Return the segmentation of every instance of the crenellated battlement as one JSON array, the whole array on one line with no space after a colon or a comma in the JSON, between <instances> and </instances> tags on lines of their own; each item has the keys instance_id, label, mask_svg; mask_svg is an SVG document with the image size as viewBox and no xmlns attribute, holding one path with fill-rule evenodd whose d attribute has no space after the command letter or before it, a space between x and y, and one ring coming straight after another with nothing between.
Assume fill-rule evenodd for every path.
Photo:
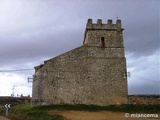
<instances>
[{"instance_id":1,"label":"crenellated battlement","mask_svg":"<svg viewBox=\"0 0 160 120\"><path fill-rule=\"evenodd\" d=\"M97 23L93 23L92 19L88 19L86 26L86 28L84 36L84 40L83 44L85 45L92 46L98 46L96 47L100 46L104 48L105 47L123 47L123 39L122 32L124 29L122 27L121 20L117 19L115 24L113 23L111 19L107 19L109 20L105 22L107 23L102 23L102 20L101 19L97 19Z\"/></svg>"},{"instance_id":2,"label":"crenellated battlement","mask_svg":"<svg viewBox=\"0 0 160 120\"><path fill-rule=\"evenodd\" d=\"M97 23L92 23L92 19L88 19L88 21L86 25L86 29L106 29L111 30L109 29L119 30L123 30L121 23L121 21L119 18L116 22L116 24L113 24L111 19L107 19L109 20L105 23L107 24L102 23L102 20L101 19L97 19Z\"/></svg>"}]
</instances>

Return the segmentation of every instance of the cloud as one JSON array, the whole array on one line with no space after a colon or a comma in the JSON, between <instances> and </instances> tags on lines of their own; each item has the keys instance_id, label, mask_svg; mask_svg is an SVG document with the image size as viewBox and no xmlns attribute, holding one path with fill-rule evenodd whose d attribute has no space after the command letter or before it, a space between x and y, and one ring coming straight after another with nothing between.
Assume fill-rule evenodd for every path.
<instances>
[{"instance_id":1,"label":"cloud","mask_svg":"<svg viewBox=\"0 0 160 120\"><path fill-rule=\"evenodd\" d=\"M147 82L149 83L145 82L144 83L140 82L138 84L138 81L135 85L134 83L136 82L131 83L133 84L129 84L129 89L128 93L131 94L158 94L156 95L160 94L160 88L158 84L160 83L157 84L152 82Z\"/></svg>"},{"instance_id":2,"label":"cloud","mask_svg":"<svg viewBox=\"0 0 160 120\"><path fill-rule=\"evenodd\" d=\"M12 2L6 1L2 5L7 7L0 8L6 11L0 13L7 18L4 20L0 20L1 26L1 32L0 36L3 40L2 47L0 48L2 56L8 55L10 52L10 56L12 59L21 58L27 58L40 57L39 55L46 57L47 56L51 56L51 51L55 52L53 56L70 49L74 47L82 44L86 21L90 16L94 21L99 18L102 18L104 23L110 18L114 18L114 22L119 15L122 20L123 27L125 28L124 35L124 40L127 52L133 53L136 55L146 55L151 54L155 52L159 46L159 29L157 26L159 23L158 12L158 8L156 2L146 2L142 1L134 2L133 1L124 3L116 1L106 1L102 0L100 1L94 0L92 3L88 0L84 2L83 1L71 2L62 1L60 2L57 1L53 2L49 1L43 2L34 2L30 1L29 2L23 1ZM4 15L8 12L8 16ZM63 49L60 48L63 44ZM145 4L143 7L143 10L141 6ZM8 18L10 16L14 17ZM116 8L113 10L111 9Z\"/></svg>"},{"instance_id":3,"label":"cloud","mask_svg":"<svg viewBox=\"0 0 160 120\"><path fill-rule=\"evenodd\" d=\"M1 94L0 95L11 95L14 91L15 96L17 94L21 95L19 94L24 94L25 96L29 94L31 95L32 91L31 93L32 88L31 84L27 83L27 77L24 77L28 74L22 75L22 73L17 75L16 73L0 73L0 80L4 80L2 81L4 82L0 81L1 82L0 87ZM13 87L15 88L13 92Z\"/></svg>"},{"instance_id":4,"label":"cloud","mask_svg":"<svg viewBox=\"0 0 160 120\"><path fill-rule=\"evenodd\" d=\"M159 65L160 60L159 55L159 51L157 51L156 54L145 57L135 58L130 57L132 56L128 56L127 67L127 71L130 72L131 76L132 77L128 77L128 80L129 94L160 94L160 74L159 76L160 70L160 63Z\"/></svg>"}]
</instances>

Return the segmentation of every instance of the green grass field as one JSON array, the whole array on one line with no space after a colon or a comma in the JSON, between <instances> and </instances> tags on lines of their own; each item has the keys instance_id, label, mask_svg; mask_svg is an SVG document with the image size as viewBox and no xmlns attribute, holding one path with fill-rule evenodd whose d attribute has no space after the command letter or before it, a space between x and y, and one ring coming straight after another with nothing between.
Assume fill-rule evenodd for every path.
<instances>
[{"instance_id":1,"label":"green grass field","mask_svg":"<svg viewBox=\"0 0 160 120\"><path fill-rule=\"evenodd\" d=\"M160 105L125 105L113 105L107 106L101 107L103 106L87 105L51 105L47 106L33 107L33 108L28 104L22 104L10 108L9 110L9 114L8 118L9 118L12 120L64 120L66 119L62 117L64 116L58 115L51 115L47 113L47 111L52 110L65 110L86 111L100 111L104 110L116 112L120 112L135 113L139 112L144 113L160 113ZM4 110L1 110L0 113L2 115L4 115Z\"/></svg>"}]
</instances>

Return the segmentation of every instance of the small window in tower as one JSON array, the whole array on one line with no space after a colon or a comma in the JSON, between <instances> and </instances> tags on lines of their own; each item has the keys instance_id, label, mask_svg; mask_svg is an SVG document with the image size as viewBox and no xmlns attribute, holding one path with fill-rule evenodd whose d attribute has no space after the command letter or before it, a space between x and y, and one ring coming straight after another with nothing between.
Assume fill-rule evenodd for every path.
<instances>
[{"instance_id":1,"label":"small window in tower","mask_svg":"<svg viewBox=\"0 0 160 120\"><path fill-rule=\"evenodd\" d=\"M101 47L104 48L105 46L105 38L103 37L101 37Z\"/></svg>"}]
</instances>

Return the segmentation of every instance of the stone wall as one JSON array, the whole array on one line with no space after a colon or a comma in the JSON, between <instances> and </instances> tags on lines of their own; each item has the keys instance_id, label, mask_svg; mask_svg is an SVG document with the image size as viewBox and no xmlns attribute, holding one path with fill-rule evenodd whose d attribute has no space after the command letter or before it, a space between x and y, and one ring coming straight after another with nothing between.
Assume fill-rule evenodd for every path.
<instances>
[{"instance_id":1,"label":"stone wall","mask_svg":"<svg viewBox=\"0 0 160 120\"><path fill-rule=\"evenodd\" d=\"M35 74L33 83L34 87L33 97L34 99L32 101L34 106L35 105L60 104L92 104L104 106L111 104L116 104L127 103L127 86L126 77L123 76L126 71L126 61L124 57L111 57L111 55L114 56L117 54L115 51L108 57L106 53L102 53L107 51L109 48L104 48L100 55L97 51L102 51L101 48L94 48L83 46L80 47L75 49L54 58L49 60L45 61L45 64L40 66Z\"/></svg>"},{"instance_id":2,"label":"stone wall","mask_svg":"<svg viewBox=\"0 0 160 120\"><path fill-rule=\"evenodd\" d=\"M84 64L86 63L85 56L86 55L85 52L86 52L85 47L81 47L77 48L68 52L58 56L52 59L45 61L43 67L39 68L38 72L35 73L34 79L33 83L35 87L34 86L33 98L38 101L36 103L45 104L59 104L66 103L68 100L68 103L71 103L73 101L78 101L75 99L79 96L83 97L83 95L81 95L81 88L80 90L78 86L82 86L85 87L87 81L85 81L87 70ZM80 84L80 80L81 80L83 79L82 84ZM75 94L76 92L77 94L79 90L79 95ZM40 81L41 83L41 84L39 83Z\"/></svg>"},{"instance_id":3,"label":"stone wall","mask_svg":"<svg viewBox=\"0 0 160 120\"><path fill-rule=\"evenodd\" d=\"M102 24L99 19L96 24L92 24L89 20L86 27L84 40L84 44L79 47L49 60L44 61L44 64L39 66L35 67L35 73L33 81L33 85L32 104L34 106L38 105L59 104L92 104L97 105L104 106L112 104L123 104L127 103L127 89L126 66L126 59L124 53L123 41L121 24L119 19L115 25L110 21L106 24ZM101 38L104 38L104 47L101 46Z\"/></svg>"},{"instance_id":4,"label":"stone wall","mask_svg":"<svg viewBox=\"0 0 160 120\"><path fill-rule=\"evenodd\" d=\"M1 96L0 99L0 107L4 107L5 104L11 104L11 108L12 107L16 105L23 104L25 103L30 104L31 98L29 97L11 97L7 96L9 97L3 96L5 97Z\"/></svg>"},{"instance_id":5,"label":"stone wall","mask_svg":"<svg viewBox=\"0 0 160 120\"><path fill-rule=\"evenodd\" d=\"M128 98L128 104L141 104L156 105L160 105L160 95L129 95Z\"/></svg>"}]
</instances>

